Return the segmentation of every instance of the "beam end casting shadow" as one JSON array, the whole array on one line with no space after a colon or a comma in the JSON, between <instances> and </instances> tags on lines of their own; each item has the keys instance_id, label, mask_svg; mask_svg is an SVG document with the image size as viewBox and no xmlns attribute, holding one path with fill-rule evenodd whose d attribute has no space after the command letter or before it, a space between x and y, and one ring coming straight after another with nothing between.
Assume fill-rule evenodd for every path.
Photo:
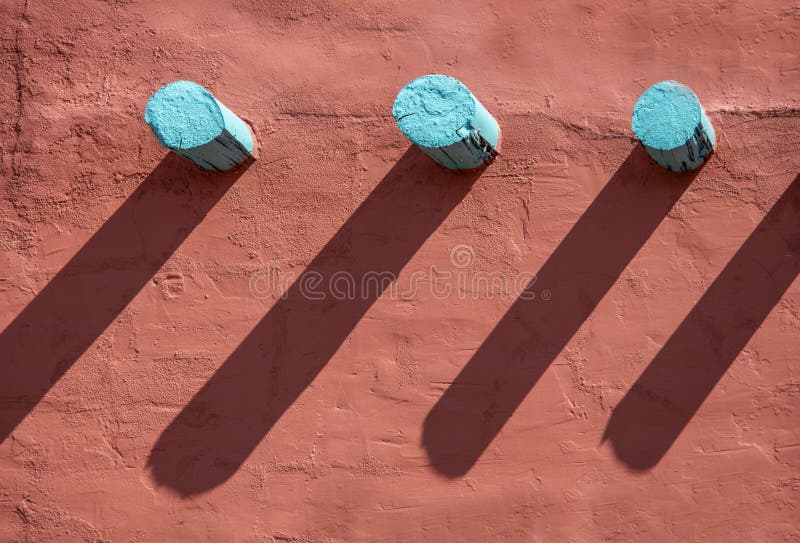
<instances>
[{"instance_id":1,"label":"beam end casting shadow","mask_svg":"<svg viewBox=\"0 0 800 543\"><path fill-rule=\"evenodd\" d=\"M668 172L651 163L642 146L638 144L537 273L536 289L549 289L553 296L548 302L532 297L532 284L523 292L437 402L426 418L423 427L423 443L434 469L446 477L461 477L471 469L533 387L588 317L684 192L698 171L680 174Z\"/></svg>"},{"instance_id":2,"label":"beam end casting shadow","mask_svg":"<svg viewBox=\"0 0 800 543\"><path fill-rule=\"evenodd\" d=\"M173 489L185 496L201 493L220 485L233 475L286 411L325 366L370 307L388 286L384 281L370 282L367 278L390 275L395 277L468 192L481 172L461 175L443 170L415 148L410 148L316 256L305 270L159 437L150 454L148 466L156 483ZM361 290L347 299L335 299L329 287L332 278L346 273Z\"/></svg>"},{"instance_id":3,"label":"beam end casting shadow","mask_svg":"<svg viewBox=\"0 0 800 543\"><path fill-rule=\"evenodd\" d=\"M634 471L643 471L652 468L662 459L716 385L741 352L796 278L800 269L800 175L793 181L689 313L613 411L603 437L603 442L609 441L617 457Z\"/></svg>"},{"instance_id":4,"label":"beam end casting shadow","mask_svg":"<svg viewBox=\"0 0 800 543\"><path fill-rule=\"evenodd\" d=\"M4 441L61 377L105 330L148 282L245 170L250 163L226 175L203 173L184 159L170 152L116 211L6 328L0 335L0 442Z\"/></svg>"}]
</instances>

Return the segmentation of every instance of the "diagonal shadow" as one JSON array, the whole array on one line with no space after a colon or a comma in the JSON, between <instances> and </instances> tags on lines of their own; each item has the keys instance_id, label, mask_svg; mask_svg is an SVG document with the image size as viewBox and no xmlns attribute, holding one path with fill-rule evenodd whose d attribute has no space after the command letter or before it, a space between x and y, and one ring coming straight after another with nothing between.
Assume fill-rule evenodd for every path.
<instances>
[{"instance_id":1,"label":"diagonal shadow","mask_svg":"<svg viewBox=\"0 0 800 543\"><path fill-rule=\"evenodd\" d=\"M701 298L613 411L603 438L610 441L618 458L635 470L646 470L656 465L666 453L733 362L744 348L800 272L800 175L790 185Z\"/></svg>"},{"instance_id":2,"label":"diagonal shadow","mask_svg":"<svg viewBox=\"0 0 800 543\"><path fill-rule=\"evenodd\" d=\"M147 283L244 171L246 166L226 175L205 175L186 160L169 153L130 196L10 324L0 333L0 442L4 441L58 380L104 331Z\"/></svg>"},{"instance_id":3,"label":"diagonal shadow","mask_svg":"<svg viewBox=\"0 0 800 543\"><path fill-rule=\"evenodd\" d=\"M385 282L374 284L365 292L360 288L366 277L376 274L395 277L464 197L480 174L459 175L442 170L416 149L410 148L311 262L306 269L160 436L152 450L148 463L155 481L186 495L196 494L216 487L233 475L279 419L324 367L367 311L388 286ZM348 276L359 289L354 295L335 300L330 283L333 276Z\"/></svg>"},{"instance_id":4,"label":"diagonal shadow","mask_svg":"<svg viewBox=\"0 0 800 543\"><path fill-rule=\"evenodd\" d=\"M473 466L540 378L595 308L683 193L697 172L678 174L667 172L651 164L643 148L638 144L538 272L535 281L523 292L437 402L424 421L423 444L434 468L447 477L463 476ZM532 298L534 284L537 291L549 290L553 299Z\"/></svg>"}]
</instances>

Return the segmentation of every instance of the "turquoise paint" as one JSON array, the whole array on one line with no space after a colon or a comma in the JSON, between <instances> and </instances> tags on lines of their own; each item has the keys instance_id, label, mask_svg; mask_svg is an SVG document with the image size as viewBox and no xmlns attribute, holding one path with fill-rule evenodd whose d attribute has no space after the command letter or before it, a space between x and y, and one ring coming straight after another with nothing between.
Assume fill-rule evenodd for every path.
<instances>
[{"instance_id":1,"label":"turquoise paint","mask_svg":"<svg viewBox=\"0 0 800 543\"><path fill-rule=\"evenodd\" d=\"M254 149L254 143L251 131L244 121L243 121L224 105L214 98L223 116L225 123L225 129L246 149L248 153L252 154Z\"/></svg>"},{"instance_id":2,"label":"turquoise paint","mask_svg":"<svg viewBox=\"0 0 800 543\"><path fill-rule=\"evenodd\" d=\"M472 120L472 125L480 130L482 136L487 139L492 146L496 148L499 146L500 132L500 128L497 122L478 100L477 98L473 96L476 106L475 116Z\"/></svg>"},{"instance_id":3,"label":"turquoise paint","mask_svg":"<svg viewBox=\"0 0 800 543\"><path fill-rule=\"evenodd\" d=\"M191 160L204 169L223 171L240 164L252 156L254 145L252 135L246 124L203 87L190 81L176 81L161 88L149 99L145 111L145 121L151 128L161 144Z\"/></svg>"},{"instance_id":4,"label":"turquoise paint","mask_svg":"<svg viewBox=\"0 0 800 543\"><path fill-rule=\"evenodd\" d=\"M672 171L686 171L696 168L705 161L712 151L716 143L715 132L697 97L691 89L675 81L663 81L652 86L640 96L635 105L632 120L632 130L652 158L660 165Z\"/></svg>"},{"instance_id":5,"label":"turquoise paint","mask_svg":"<svg viewBox=\"0 0 800 543\"><path fill-rule=\"evenodd\" d=\"M433 74L421 77L410 82L398 93L392 112L401 132L435 161L448 168L468 170L480 167L494 158L500 137L500 128L495 120L471 92L459 81L449 76Z\"/></svg>"}]
</instances>

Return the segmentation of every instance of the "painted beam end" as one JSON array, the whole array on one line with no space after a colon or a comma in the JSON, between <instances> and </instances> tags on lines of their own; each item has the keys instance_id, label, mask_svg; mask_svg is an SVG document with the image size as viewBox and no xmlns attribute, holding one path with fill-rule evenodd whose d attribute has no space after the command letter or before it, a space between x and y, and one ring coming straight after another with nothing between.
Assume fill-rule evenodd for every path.
<instances>
[{"instance_id":1,"label":"painted beam end","mask_svg":"<svg viewBox=\"0 0 800 543\"><path fill-rule=\"evenodd\" d=\"M432 74L413 80L400 90L393 105L393 115L402 133L413 143L440 165L453 170L468 171L480 168L492 162L498 153L500 138L500 128L497 122L466 86L454 78L444 75Z\"/></svg>"},{"instance_id":2,"label":"painted beam end","mask_svg":"<svg viewBox=\"0 0 800 543\"><path fill-rule=\"evenodd\" d=\"M187 158L203 169L218 171L229 170L252 158L254 147L253 135L246 123L232 112L203 87L191 81L175 81L164 86L154 93L147 103L144 118L162 145Z\"/></svg>"},{"instance_id":3,"label":"painted beam end","mask_svg":"<svg viewBox=\"0 0 800 543\"><path fill-rule=\"evenodd\" d=\"M662 81L652 86L640 96L635 105L632 118L632 130L652 159L661 166L671 171L688 171L696 168L705 162L712 152L716 144L715 132L698 98L690 88L675 81Z\"/></svg>"}]
</instances>

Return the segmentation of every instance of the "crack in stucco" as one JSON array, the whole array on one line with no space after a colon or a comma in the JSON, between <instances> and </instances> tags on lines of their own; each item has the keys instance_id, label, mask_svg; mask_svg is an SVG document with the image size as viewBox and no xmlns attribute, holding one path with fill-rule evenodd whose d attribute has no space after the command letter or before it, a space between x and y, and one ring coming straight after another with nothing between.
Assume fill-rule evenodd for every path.
<instances>
[{"instance_id":1,"label":"crack in stucco","mask_svg":"<svg viewBox=\"0 0 800 543\"><path fill-rule=\"evenodd\" d=\"M24 95L25 87L23 82L24 74L24 64L25 54L22 47L21 38L23 26L28 20L28 0L24 0L19 20L16 26L14 51L16 56L14 68L16 83L16 92L17 114L14 126L14 142L12 147L11 162L13 177L16 178L19 176L19 169L17 163L17 155L22 129L22 119L24 115Z\"/></svg>"}]
</instances>

